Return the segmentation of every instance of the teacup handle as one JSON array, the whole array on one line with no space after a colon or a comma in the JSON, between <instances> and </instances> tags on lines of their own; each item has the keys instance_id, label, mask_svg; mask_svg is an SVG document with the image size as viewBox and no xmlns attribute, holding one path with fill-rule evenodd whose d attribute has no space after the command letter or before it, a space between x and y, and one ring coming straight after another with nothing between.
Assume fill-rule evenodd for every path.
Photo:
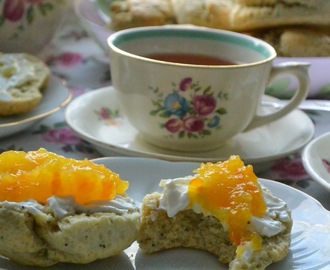
<instances>
[{"instance_id":1,"label":"teacup handle","mask_svg":"<svg viewBox=\"0 0 330 270\"><path fill-rule=\"evenodd\" d=\"M308 71L310 64L308 63L286 62L273 67L269 79L269 83L277 77L282 74L290 74L296 77L298 81L299 87L287 105L273 113L268 114L264 115L256 115L248 126L244 131L245 132L276 120L286 115L298 107L299 104L307 97L309 89L310 81Z\"/></svg>"}]
</instances>

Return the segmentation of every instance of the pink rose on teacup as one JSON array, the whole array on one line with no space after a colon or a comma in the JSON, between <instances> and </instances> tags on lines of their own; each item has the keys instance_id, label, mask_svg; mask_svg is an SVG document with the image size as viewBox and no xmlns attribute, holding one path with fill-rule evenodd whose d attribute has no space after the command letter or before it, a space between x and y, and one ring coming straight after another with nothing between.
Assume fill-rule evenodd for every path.
<instances>
[{"instance_id":1,"label":"pink rose on teacup","mask_svg":"<svg viewBox=\"0 0 330 270\"><path fill-rule=\"evenodd\" d=\"M25 7L24 0L5 0L3 10L3 14L4 18L10 21L15 22L19 20L23 17Z\"/></svg>"},{"instance_id":2,"label":"pink rose on teacup","mask_svg":"<svg viewBox=\"0 0 330 270\"><path fill-rule=\"evenodd\" d=\"M205 116L209 115L214 112L215 109L217 104L216 105L216 101L214 97L210 95L203 95L201 96L195 96L192 101L192 104L196 113L201 116Z\"/></svg>"},{"instance_id":3,"label":"pink rose on teacup","mask_svg":"<svg viewBox=\"0 0 330 270\"><path fill-rule=\"evenodd\" d=\"M22 52L36 54L40 52L50 41L62 20L66 14L66 9L69 3L67 0L2 0L0 3L0 32L1 40L6 42L0 42L0 51L6 53Z\"/></svg>"},{"instance_id":4,"label":"pink rose on teacup","mask_svg":"<svg viewBox=\"0 0 330 270\"><path fill-rule=\"evenodd\" d=\"M196 132L200 132L204 130L205 126L204 120L198 117L192 116L185 119L184 118L183 125L184 129L188 132L192 133Z\"/></svg>"}]
</instances>

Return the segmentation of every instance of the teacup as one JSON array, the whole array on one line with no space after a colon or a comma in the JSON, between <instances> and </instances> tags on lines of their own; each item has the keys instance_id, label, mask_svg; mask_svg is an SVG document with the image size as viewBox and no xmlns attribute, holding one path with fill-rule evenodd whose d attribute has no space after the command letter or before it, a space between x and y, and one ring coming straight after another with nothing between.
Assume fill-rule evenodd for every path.
<instances>
[{"instance_id":1,"label":"teacup","mask_svg":"<svg viewBox=\"0 0 330 270\"><path fill-rule=\"evenodd\" d=\"M120 107L124 115L146 141L159 147L181 151L204 151L221 146L229 139L238 134L260 126L265 125L286 115L296 108L307 96L309 85L308 64L302 63L285 63L276 67L271 64L276 56L274 48L260 40L244 34L201 27L185 26L174 26L167 26L134 28L117 32L108 37L108 45L110 49L110 63L112 82L117 94ZM274 78L283 74L295 77L299 83L299 87L290 102L282 109L263 115L258 113L266 87Z\"/></svg>"},{"instance_id":2,"label":"teacup","mask_svg":"<svg viewBox=\"0 0 330 270\"><path fill-rule=\"evenodd\" d=\"M16 0L4 0L0 2L0 34L1 38L0 45L0 51L6 53L24 52L27 53L37 54L49 43L59 26L69 7L69 1L65 0L48 0L38 1Z\"/></svg>"}]
</instances>

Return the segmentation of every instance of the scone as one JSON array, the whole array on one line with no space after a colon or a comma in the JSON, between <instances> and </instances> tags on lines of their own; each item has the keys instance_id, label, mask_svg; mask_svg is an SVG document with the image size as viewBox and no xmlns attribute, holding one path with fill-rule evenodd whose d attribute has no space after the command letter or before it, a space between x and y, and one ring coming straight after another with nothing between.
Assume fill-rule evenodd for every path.
<instances>
[{"instance_id":1,"label":"scone","mask_svg":"<svg viewBox=\"0 0 330 270\"><path fill-rule=\"evenodd\" d=\"M113 1L110 6L111 22L109 26L112 30L119 30L133 27L146 26L154 26L168 24L172 24L176 22L175 15L173 10L172 5L170 0L127 0L123 1Z\"/></svg>"},{"instance_id":2,"label":"scone","mask_svg":"<svg viewBox=\"0 0 330 270\"><path fill-rule=\"evenodd\" d=\"M142 208L142 222L137 241L144 252L151 253L177 247L185 247L205 250L217 256L221 263L228 264L231 270L254 269L264 269L272 263L283 259L288 253L290 244L292 223L291 214L284 201L272 195L269 190L259 184L251 166L245 166L238 156L233 156L227 161L223 162L202 164L195 175L174 179L162 180L160 184L164 189L163 193L155 193L145 196Z\"/></svg>"},{"instance_id":3,"label":"scone","mask_svg":"<svg viewBox=\"0 0 330 270\"><path fill-rule=\"evenodd\" d=\"M151 0L124 0L112 2L110 7L111 13L111 22L110 27L114 30L120 30L134 27L173 24L187 24L234 31L252 35L256 37L264 40L274 46L279 56L290 57L329 57L329 38L330 16L328 16L330 9L330 1L326 0L308 1L310 0L285 0L281 1L271 0L190 0L188 5L186 0L163 0L159 1Z\"/></svg>"},{"instance_id":4,"label":"scone","mask_svg":"<svg viewBox=\"0 0 330 270\"><path fill-rule=\"evenodd\" d=\"M13 151L4 152L0 156L0 254L18 263L37 266L49 266L61 262L83 264L118 254L132 244L136 239L140 223L140 212L133 200L126 196L128 182L120 179L118 175L101 165L95 164L87 160L79 161L58 156L43 149L31 152Z\"/></svg>"},{"instance_id":5,"label":"scone","mask_svg":"<svg viewBox=\"0 0 330 270\"><path fill-rule=\"evenodd\" d=\"M24 53L7 53L9 54L0 53L0 116L7 116L23 114L29 112L39 104L42 98L42 92L47 85L50 77L50 71L47 65L40 59L32 55Z\"/></svg>"},{"instance_id":6,"label":"scone","mask_svg":"<svg viewBox=\"0 0 330 270\"><path fill-rule=\"evenodd\" d=\"M258 38L262 39L270 44L275 48L278 55L285 57L330 57L330 32L329 28L321 27L287 27L283 28L279 28L269 29L262 31L249 33Z\"/></svg>"},{"instance_id":7,"label":"scone","mask_svg":"<svg viewBox=\"0 0 330 270\"><path fill-rule=\"evenodd\" d=\"M291 25L321 25L325 26L330 24L330 18L328 15L330 11L330 2L326 0L310 1L309 2L303 1L278 1L256 1L257 5L247 5L243 3L252 1L213 0L191 0L187 6L186 0L172 0L175 13L178 24L189 24L201 25L214 28L231 30L240 32L249 31L255 31L259 29L263 29Z\"/></svg>"}]
</instances>

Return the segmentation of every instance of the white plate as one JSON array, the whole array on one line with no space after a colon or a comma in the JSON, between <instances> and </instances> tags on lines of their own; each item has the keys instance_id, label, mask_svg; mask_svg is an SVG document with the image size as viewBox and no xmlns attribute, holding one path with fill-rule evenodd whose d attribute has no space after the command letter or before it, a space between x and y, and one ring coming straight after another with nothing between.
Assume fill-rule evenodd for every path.
<instances>
[{"instance_id":1,"label":"white plate","mask_svg":"<svg viewBox=\"0 0 330 270\"><path fill-rule=\"evenodd\" d=\"M33 125L44 118L58 111L68 104L72 98L71 92L69 90L59 78L52 76L47 87L43 93L43 97L39 105L30 112L29 113L17 116L0 117L0 138L19 132Z\"/></svg>"},{"instance_id":2,"label":"white plate","mask_svg":"<svg viewBox=\"0 0 330 270\"><path fill-rule=\"evenodd\" d=\"M66 120L69 126L81 137L92 144L105 156L109 156L113 155L113 151L124 155L150 157L176 161L188 161L197 162L226 160L232 154L240 155L243 160L248 163L257 163L267 161L286 156L301 149L307 143L312 139L314 132L314 125L308 116L300 110L296 110L285 117L268 125L237 135L222 147L211 151L191 153L178 152L159 148L145 142L139 135L137 131L125 118L121 116L115 92L112 87L107 87L87 93L77 98L68 105L66 112Z\"/></svg>"},{"instance_id":3,"label":"white plate","mask_svg":"<svg viewBox=\"0 0 330 270\"><path fill-rule=\"evenodd\" d=\"M326 133L316 138L307 145L304 150L302 154L302 160L304 167L308 173L312 178L323 186L330 191L330 133Z\"/></svg>"},{"instance_id":4,"label":"white plate","mask_svg":"<svg viewBox=\"0 0 330 270\"><path fill-rule=\"evenodd\" d=\"M285 200L292 211L292 215L294 222L292 233L292 238L290 251L288 256L284 260L269 267L268 270L325 270L330 268L330 213L326 210L315 200L304 193L293 188L277 182L269 180L260 179L260 182L269 188L273 194ZM221 265L215 257L210 254L201 251L188 249L175 249L161 252L150 255L145 255L139 250L138 246L135 242L131 247L126 250L119 255L114 257L94 262L87 265L59 264L46 269L53 270L75 269L94 270L102 269L113 270L131 270L135 269L139 270L158 269L168 270L173 269L193 269L221 270L228 269L228 267ZM158 184L160 179L190 175L194 169L199 167L199 163L173 162L162 161L157 159L139 158L102 158L94 160L96 163L104 165L120 175L122 179L130 181L130 186L127 194L134 199L140 204L144 196L149 193L159 190ZM32 268L17 265L3 258L0 258L0 269L11 270L28 270Z\"/></svg>"}]
</instances>

